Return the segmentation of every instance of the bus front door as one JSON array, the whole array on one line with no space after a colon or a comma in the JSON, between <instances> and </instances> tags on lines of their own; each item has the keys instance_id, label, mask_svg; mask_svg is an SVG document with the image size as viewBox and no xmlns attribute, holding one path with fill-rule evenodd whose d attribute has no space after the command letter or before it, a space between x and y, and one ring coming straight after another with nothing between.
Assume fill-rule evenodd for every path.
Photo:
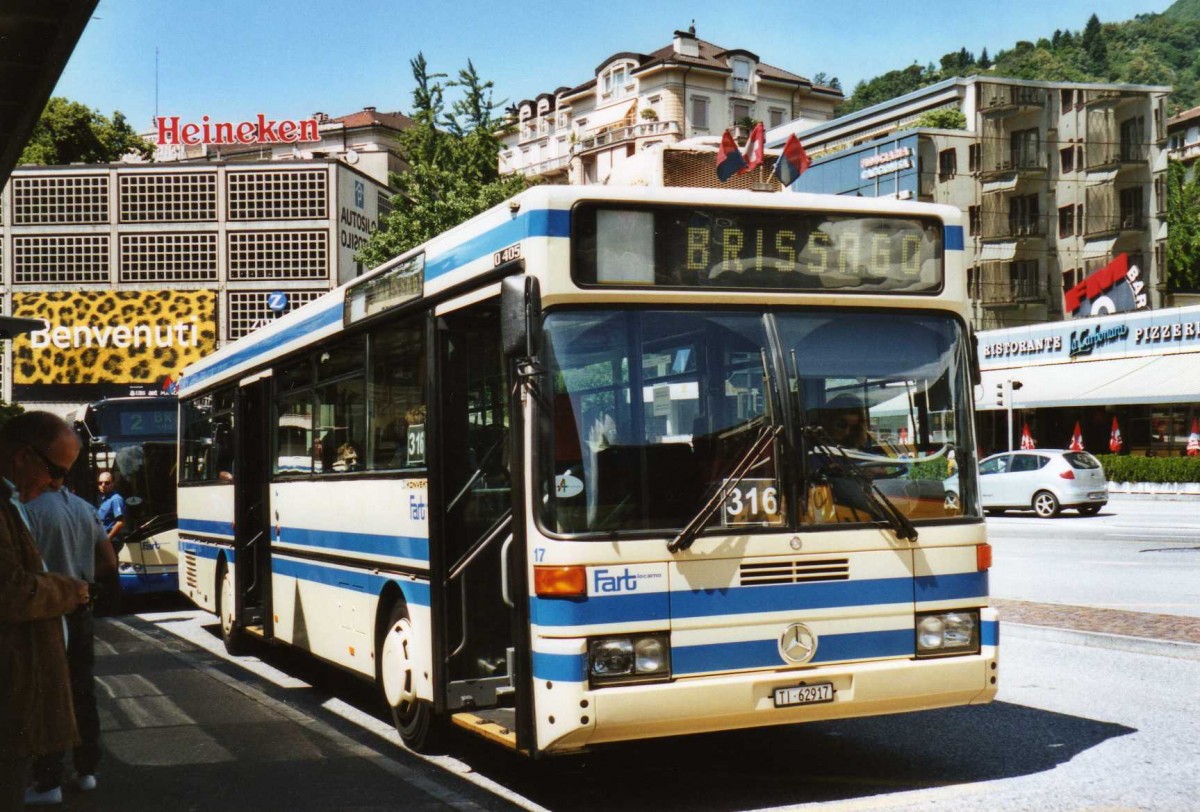
<instances>
[{"instance_id":1,"label":"bus front door","mask_svg":"<svg viewBox=\"0 0 1200 812\"><path fill-rule=\"evenodd\" d=\"M235 610L238 625L269 640L273 634L271 608L269 506L269 469L271 426L269 403L271 378L255 379L239 387L236 402L234 471L228 472L234 482Z\"/></svg>"},{"instance_id":2,"label":"bus front door","mask_svg":"<svg viewBox=\"0 0 1200 812\"><path fill-rule=\"evenodd\" d=\"M516 645L523 601L513 598L504 581L521 559L513 541L513 475L511 471L510 394L506 360L500 350L499 305L493 300L440 316L437 321L437 408L434 415L436 444L431 490L442 509L433 511L431 525L434 576L435 668L441 672L435 683L443 688L439 710L449 713L456 723L513 747L525 746L518 742L517 679L522 668Z\"/></svg>"}]
</instances>

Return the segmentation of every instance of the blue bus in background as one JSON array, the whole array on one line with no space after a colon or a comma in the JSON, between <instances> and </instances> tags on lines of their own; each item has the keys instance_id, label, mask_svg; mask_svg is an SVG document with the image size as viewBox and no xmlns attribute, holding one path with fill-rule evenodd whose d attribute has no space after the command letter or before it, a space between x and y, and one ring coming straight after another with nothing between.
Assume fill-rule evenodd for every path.
<instances>
[{"instance_id":1,"label":"blue bus in background","mask_svg":"<svg viewBox=\"0 0 1200 812\"><path fill-rule=\"evenodd\" d=\"M70 485L76 493L98 507L97 476L104 470L112 471L116 492L124 498L126 506L125 527L118 539L119 582L121 595L178 591L177 559L176 480L177 449L177 400L174 396L109 398L80 407L73 424L81 443L80 461L72 470Z\"/></svg>"}]
</instances>

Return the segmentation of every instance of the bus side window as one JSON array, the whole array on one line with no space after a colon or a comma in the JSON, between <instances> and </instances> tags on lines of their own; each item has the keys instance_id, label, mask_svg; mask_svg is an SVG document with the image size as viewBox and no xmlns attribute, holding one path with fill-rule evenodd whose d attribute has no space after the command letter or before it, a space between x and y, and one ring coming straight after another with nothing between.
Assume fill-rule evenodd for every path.
<instances>
[{"instance_id":1,"label":"bus side window","mask_svg":"<svg viewBox=\"0 0 1200 812\"><path fill-rule=\"evenodd\" d=\"M425 334L423 317L400 322L385 324L369 335L369 372L367 414L368 423L366 465L371 470L393 470L420 469L426 466L425 449L426 399L425 386Z\"/></svg>"}]
</instances>

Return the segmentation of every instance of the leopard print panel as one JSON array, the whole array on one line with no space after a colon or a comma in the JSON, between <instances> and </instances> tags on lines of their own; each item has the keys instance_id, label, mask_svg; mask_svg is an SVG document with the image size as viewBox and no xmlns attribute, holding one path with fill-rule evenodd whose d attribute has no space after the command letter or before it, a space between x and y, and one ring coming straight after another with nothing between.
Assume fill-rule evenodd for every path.
<instances>
[{"instance_id":1,"label":"leopard print panel","mask_svg":"<svg viewBox=\"0 0 1200 812\"><path fill-rule=\"evenodd\" d=\"M47 319L51 329L19 337L13 341L13 385L112 384L158 384L217 348L217 292L212 290L178 291L59 291L13 295L13 316Z\"/></svg>"}]
</instances>

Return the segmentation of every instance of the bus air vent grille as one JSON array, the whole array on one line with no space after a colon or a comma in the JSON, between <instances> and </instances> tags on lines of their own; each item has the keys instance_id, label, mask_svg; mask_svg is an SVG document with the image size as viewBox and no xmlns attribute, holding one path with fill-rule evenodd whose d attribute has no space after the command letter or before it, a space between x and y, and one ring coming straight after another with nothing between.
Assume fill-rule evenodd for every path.
<instances>
[{"instance_id":1,"label":"bus air vent grille","mask_svg":"<svg viewBox=\"0 0 1200 812\"><path fill-rule=\"evenodd\" d=\"M196 588L198 584L196 558L195 554L189 553L184 553L184 560L185 582L189 588Z\"/></svg>"},{"instance_id":2,"label":"bus air vent grille","mask_svg":"<svg viewBox=\"0 0 1200 812\"><path fill-rule=\"evenodd\" d=\"M740 570L740 582L741 586L791 584L848 580L850 575L848 558L828 558L742 563Z\"/></svg>"}]
</instances>

